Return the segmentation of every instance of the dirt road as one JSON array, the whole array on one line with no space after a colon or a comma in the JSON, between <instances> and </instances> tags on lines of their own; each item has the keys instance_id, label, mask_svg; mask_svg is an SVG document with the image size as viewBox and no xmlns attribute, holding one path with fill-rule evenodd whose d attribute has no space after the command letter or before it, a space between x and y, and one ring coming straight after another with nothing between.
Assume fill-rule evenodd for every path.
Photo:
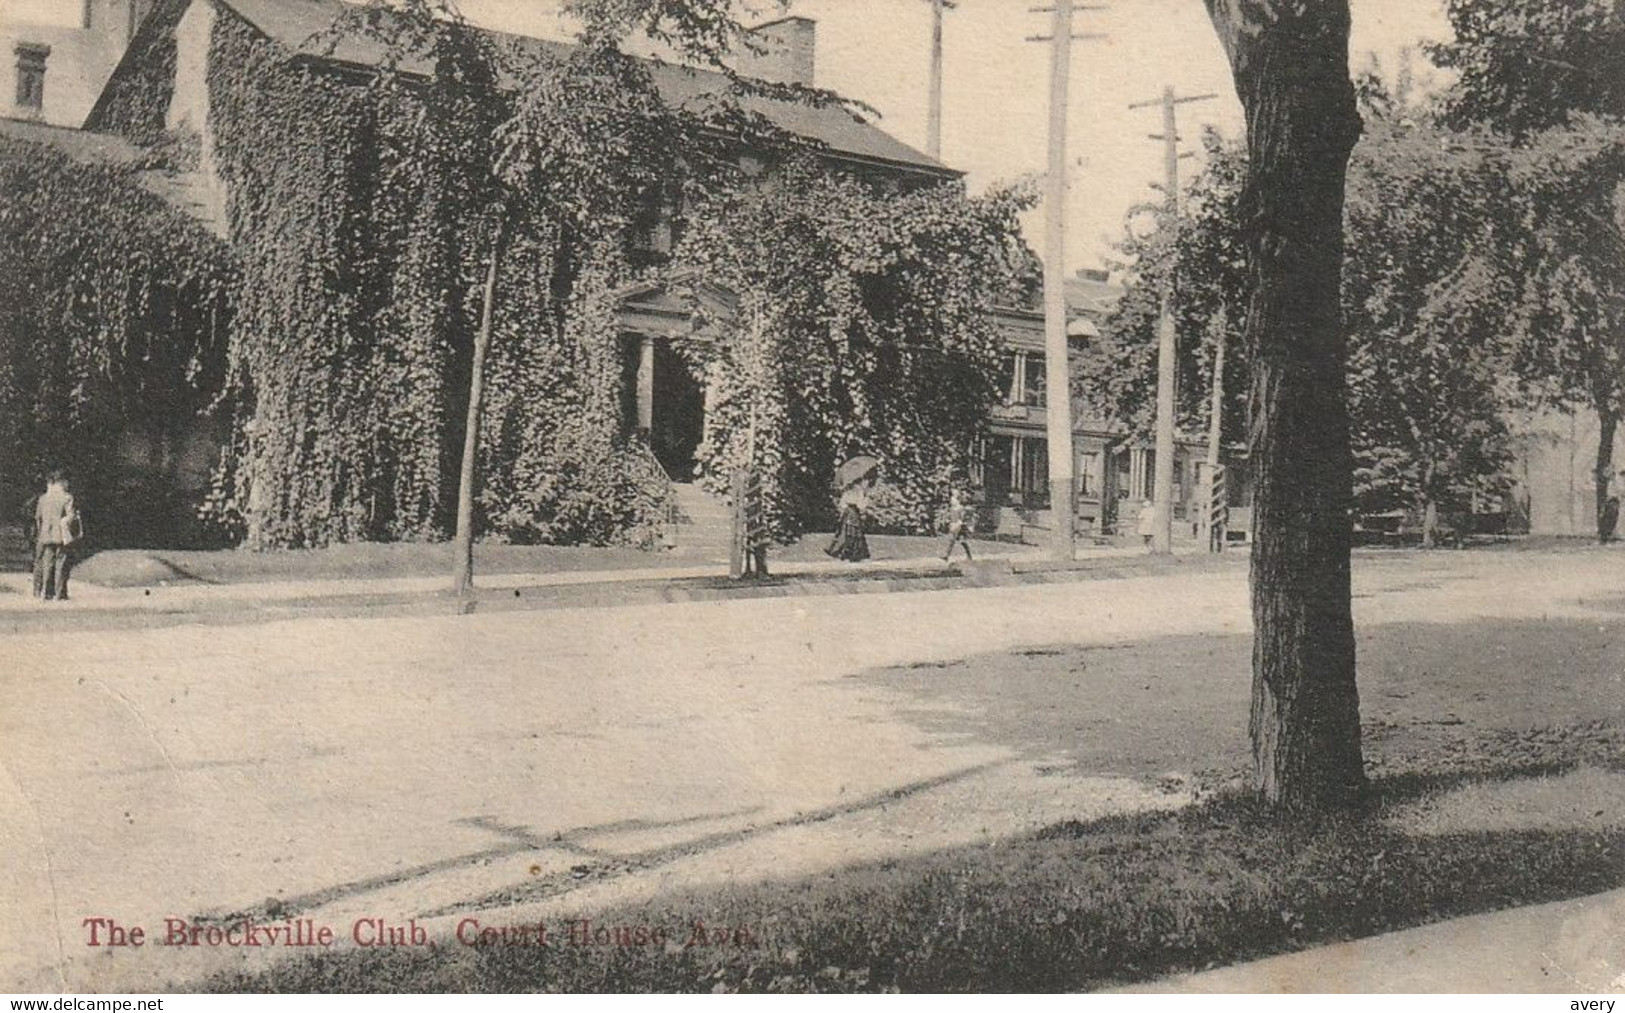
<instances>
[{"instance_id":1,"label":"dirt road","mask_svg":"<svg viewBox=\"0 0 1625 1013\"><path fill-rule=\"evenodd\" d=\"M0 985L21 990L141 989L185 979L234 961L267 959L265 950L159 946L166 920L310 918L348 942L356 925L417 923L443 936L472 911L492 922L567 901L578 908L698 882L820 872L852 861L916 852L1116 810L1180 803L1183 789L1145 771L1102 773L1050 756L1042 736L1026 741L918 720L916 692L857 674L1023 648L1245 633L1249 621L1243 576L1238 572L916 594L723 602L411 619L354 619L4 637L5 705L0 711L0 911ZM1616 614L1625 598L1625 558L1614 552L1446 554L1367 561L1359 567L1359 621L1366 626L1496 617L1541 620ZM93 918L146 929L146 947L87 946ZM1244 699L1248 673L1226 666L1212 677ZM985 707L969 692L959 706Z\"/></svg>"}]
</instances>

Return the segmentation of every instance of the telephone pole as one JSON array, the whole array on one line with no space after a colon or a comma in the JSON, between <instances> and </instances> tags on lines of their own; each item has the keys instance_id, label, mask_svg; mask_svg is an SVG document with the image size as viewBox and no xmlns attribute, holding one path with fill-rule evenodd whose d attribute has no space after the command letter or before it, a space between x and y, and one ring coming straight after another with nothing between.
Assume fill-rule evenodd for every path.
<instances>
[{"instance_id":1,"label":"telephone pole","mask_svg":"<svg viewBox=\"0 0 1625 1013\"><path fill-rule=\"evenodd\" d=\"M1209 552L1218 553L1223 551L1226 536L1222 524L1215 525L1215 504L1221 458L1224 387L1224 374L1228 317L1225 307L1221 304L1210 323L1215 345L1210 382L1209 437L1205 463L1206 475L1203 485L1202 523L1201 528Z\"/></svg>"},{"instance_id":2,"label":"telephone pole","mask_svg":"<svg viewBox=\"0 0 1625 1013\"><path fill-rule=\"evenodd\" d=\"M955 0L929 0L932 7L932 43L927 138L927 154L936 159L941 159L944 59L943 29L944 23L944 12L957 6Z\"/></svg>"},{"instance_id":3,"label":"telephone pole","mask_svg":"<svg viewBox=\"0 0 1625 1013\"><path fill-rule=\"evenodd\" d=\"M1046 424L1053 550L1058 559L1074 559L1076 508L1065 265L1066 204L1068 187L1067 128L1072 41L1102 37L1096 34L1073 35L1072 27L1074 12L1105 9L1068 0L1057 0L1053 7L1032 7L1032 13L1051 13L1050 35L1030 36L1028 41L1050 42L1051 50L1048 163L1045 204L1044 297L1045 329Z\"/></svg>"},{"instance_id":4,"label":"telephone pole","mask_svg":"<svg viewBox=\"0 0 1625 1013\"><path fill-rule=\"evenodd\" d=\"M1174 473L1177 360L1177 326L1175 318L1177 251L1176 246L1162 281L1159 316L1157 408L1155 444L1153 553L1171 555L1173 512L1172 486ZM1177 232L1179 217L1179 184L1178 163L1180 158L1176 111L1178 105L1215 98L1213 94L1179 97L1169 85L1160 99L1130 104L1129 109L1135 109L1161 105L1164 133L1150 137L1164 141L1165 167L1166 227Z\"/></svg>"}]
</instances>

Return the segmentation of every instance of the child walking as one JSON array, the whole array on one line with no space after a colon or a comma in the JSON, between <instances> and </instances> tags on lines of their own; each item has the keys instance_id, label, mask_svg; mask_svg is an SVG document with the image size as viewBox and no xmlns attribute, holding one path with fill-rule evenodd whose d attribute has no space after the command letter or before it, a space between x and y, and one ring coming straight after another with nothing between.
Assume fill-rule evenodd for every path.
<instances>
[{"instance_id":1,"label":"child walking","mask_svg":"<svg viewBox=\"0 0 1625 1013\"><path fill-rule=\"evenodd\" d=\"M957 487L951 490L947 514L948 541L942 556L944 561L948 560L957 546L963 548L967 562L973 559L969 540L973 517L972 510L965 502L965 498Z\"/></svg>"}]
</instances>

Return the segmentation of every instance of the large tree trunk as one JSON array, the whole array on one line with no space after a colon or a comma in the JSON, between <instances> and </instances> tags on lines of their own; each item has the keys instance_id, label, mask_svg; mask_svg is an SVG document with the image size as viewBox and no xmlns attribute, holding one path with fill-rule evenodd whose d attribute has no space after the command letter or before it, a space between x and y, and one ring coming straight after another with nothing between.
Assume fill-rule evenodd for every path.
<instances>
[{"instance_id":1,"label":"large tree trunk","mask_svg":"<svg viewBox=\"0 0 1625 1013\"><path fill-rule=\"evenodd\" d=\"M459 599L466 602L473 592L473 549L474 501L477 472L478 441L483 410L485 365L492 335L496 291L505 241L506 212L499 211L493 226L489 261L484 285L481 324L474 343L458 495L457 524L454 539L454 591Z\"/></svg>"},{"instance_id":2,"label":"large tree trunk","mask_svg":"<svg viewBox=\"0 0 1625 1013\"><path fill-rule=\"evenodd\" d=\"M1611 495L1611 481L1613 473L1613 449L1619 420L1616 412L1607 404L1598 409L1599 425L1599 438L1594 467L1595 489L1595 506L1599 541L1606 543L1614 537L1612 528L1617 521L1617 513L1609 509L1608 501Z\"/></svg>"},{"instance_id":3,"label":"large tree trunk","mask_svg":"<svg viewBox=\"0 0 1625 1013\"><path fill-rule=\"evenodd\" d=\"M1343 256L1343 209L1347 163L1361 128L1348 71L1348 0L1205 0L1226 51L1248 124L1249 175L1243 201L1251 286L1246 333L1253 371L1250 452L1257 487L1251 581L1255 634L1251 731L1257 788L1268 801L1291 810L1336 808L1353 802L1364 783L1350 590L1352 478L1340 291Z\"/></svg>"}]
</instances>

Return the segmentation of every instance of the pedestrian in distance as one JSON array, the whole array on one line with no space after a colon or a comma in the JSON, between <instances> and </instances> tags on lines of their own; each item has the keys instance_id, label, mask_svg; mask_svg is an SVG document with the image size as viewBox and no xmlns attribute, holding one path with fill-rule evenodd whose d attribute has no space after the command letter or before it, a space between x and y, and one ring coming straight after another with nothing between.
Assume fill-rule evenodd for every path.
<instances>
[{"instance_id":1,"label":"pedestrian in distance","mask_svg":"<svg viewBox=\"0 0 1625 1013\"><path fill-rule=\"evenodd\" d=\"M846 487L841 493L839 499L840 518L837 530L826 552L829 556L851 562L866 560L870 554L864 531L864 516L869 504L869 492L873 479L865 478Z\"/></svg>"},{"instance_id":2,"label":"pedestrian in distance","mask_svg":"<svg viewBox=\"0 0 1625 1013\"><path fill-rule=\"evenodd\" d=\"M968 505L965 496L957 486L950 491L949 502L946 513L948 540L942 555L943 561L949 561L956 547L963 548L967 562L973 559L969 539L974 523L974 508Z\"/></svg>"},{"instance_id":3,"label":"pedestrian in distance","mask_svg":"<svg viewBox=\"0 0 1625 1013\"><path fill-rule=\"evenodd\" d=\"M1156 514L1155 505L1150 498L1142 500L1139 510L1137 522L1137 530L1142 539L1144 547L1148 549L1152 548L1156 527Z\"/></svg>"},{"instance_id":4,"label":"pedestrian in distance","mask_svg":"<svg viewBox=\"0 0 1625 1013\"><path fill-rule=\"evenodd\" d=\"M33 527L35 539L33 590L36 597L43 600L68 600L68 584L73 546L83 537L83 525L68 482L61 472L51 472L45 490L36 501Z\"/></svg>"}]
</instances>

